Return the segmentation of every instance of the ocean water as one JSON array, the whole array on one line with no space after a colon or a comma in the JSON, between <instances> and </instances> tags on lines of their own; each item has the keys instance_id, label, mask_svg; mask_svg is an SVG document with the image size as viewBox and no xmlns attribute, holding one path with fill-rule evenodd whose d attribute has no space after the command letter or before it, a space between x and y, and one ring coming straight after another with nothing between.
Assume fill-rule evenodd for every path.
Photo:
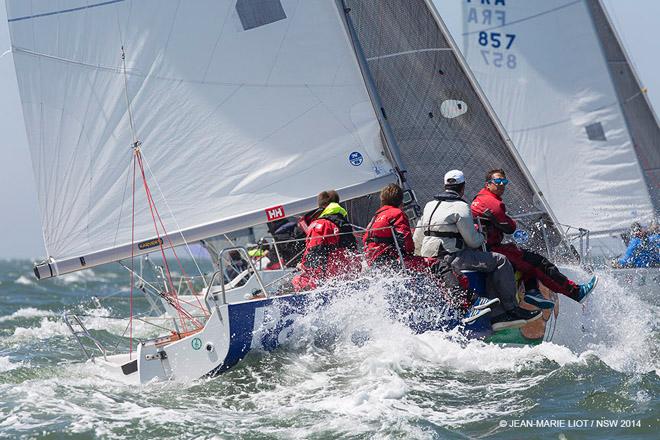
<instances>
[{"instance_id":1,"label":"ocean water","mask_svg":"<svg viewBox=\"0 0 660 440\"><path fill-rule=\"evenodd\" d=\"M619 285L608 273L602 273L600 285L585 308L584 321L571 323L589 333L581 345L568 347L547 342L536 347L506 347L465 340L458 335L435 332L416 335L385 315L381 291L358 292L295 324L295 338L284 347L271 353L253 352L235 368L215 379L202 379L185 384L161 383L133 386L104 375L102 369L86 360L60 316L65 309L76 310L96 336L125 348L129 342L123 335L128 322L128 276L117 266L106 266L39 283L32 277L30 261L0 261L0 438L255 438L348 439L543 438L572 439L591 438L657 438L660 427L660 335L657 323L660 288L654 280L643 285ZM159 335L157 328L136 320L133 331L137 339ZM136 297L135 310L146 310L147 302Z\"/></svg>"}]
</instances>

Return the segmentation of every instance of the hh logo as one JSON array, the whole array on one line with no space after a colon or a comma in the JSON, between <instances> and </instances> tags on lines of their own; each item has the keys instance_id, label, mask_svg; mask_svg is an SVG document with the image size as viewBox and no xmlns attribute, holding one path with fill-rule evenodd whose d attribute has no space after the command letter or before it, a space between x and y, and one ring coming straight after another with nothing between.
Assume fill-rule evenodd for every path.
<instances>
[{"instance_id":1,"label":"hh logo","mask_svg":"<svg viewBox=\"0 0 660 440\"><path fill-rule=\"evenodd\" d=\"M284 209L283 206L278 206L272 208L266 209L266 214L268 222L269 221L280 219L285 217Z\"/></svg>"}]
</instances>

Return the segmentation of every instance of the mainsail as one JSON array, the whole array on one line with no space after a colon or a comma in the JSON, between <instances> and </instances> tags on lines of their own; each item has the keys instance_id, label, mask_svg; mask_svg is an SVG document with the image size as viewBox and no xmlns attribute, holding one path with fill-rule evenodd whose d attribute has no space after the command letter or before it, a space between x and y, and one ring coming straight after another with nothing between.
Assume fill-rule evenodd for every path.
<instances>
[{"instance_id":1,"label":"mainsail","mask_svg":"<svg viewBox=\"0 0 660 440\"><path fill-rule=\"evenodd\" d=\"M314 208L316 193L334 187L347 199L370 193L396 178L381 133L341 12L334 1L322 0L234 0L193 2L141 0L30 2L6 0L12 48L38 192L48 263L37 268L37 276L48 277L148 252L165 238L174 246ZM140 152L153 200L160 208L164 230L156 231L150 202L140 186L133 190L136 149Z\"/></svg>"},{"instance_id":2,"label":"mainsail","mask_svg":"<svg viewBox=\"0 0 660 440\"><path fill-rule=\"evenodd\" d=\"M552 215L538 190L462 58L432 3L424 0L375 1L344 0L347 15L354 27L382 105L381 111L391 127L407 172L407 177L420 202L426 202L442 189L444 172L454 168L463 169L467 180L466 195L474 195L483 186L486 170L503 167L512 183L506 193L507 206L513 215Z\"/></svg>"},{"instance_id":3,"label":"mainsail","mask_svg":"<svg viewBox=\"0 0 660 440\"><path fill-rule=\"evenodd\" d=\"M657 213L660 184L660 129L643 90L640 86L599 0L512 0L484 1L456 0L452 2L435 0L456 39L462 42L462 51L516 146L561 223L591 230L592 238L623 230L634 221L649 221Z\"/></svg>"}]
</instances>

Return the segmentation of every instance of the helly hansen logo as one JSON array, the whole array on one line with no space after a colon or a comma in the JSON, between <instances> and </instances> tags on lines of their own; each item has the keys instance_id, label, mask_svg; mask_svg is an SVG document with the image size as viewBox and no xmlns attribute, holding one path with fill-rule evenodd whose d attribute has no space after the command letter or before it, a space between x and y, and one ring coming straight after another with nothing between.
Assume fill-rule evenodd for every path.
<instances>
[{"instance_id":1,"label":"helly hansen logo","mask_svg":"<svg viewBox=\"0 0 660 440\"><path fill-rule=\"evenodd\" d=\"M279 206L266 209L266 211L267 221L271 221L283 218L285 217L284 209L281 205Z\"/></svg>"}]
</instances>

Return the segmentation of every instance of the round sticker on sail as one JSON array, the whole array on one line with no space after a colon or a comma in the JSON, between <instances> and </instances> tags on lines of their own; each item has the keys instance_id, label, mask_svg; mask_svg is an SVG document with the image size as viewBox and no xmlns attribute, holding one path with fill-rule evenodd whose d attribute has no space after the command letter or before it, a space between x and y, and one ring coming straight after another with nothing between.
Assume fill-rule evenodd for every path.
<instances>
[{"instance_id":1,"label":"round sticker on sail","mask_svg":"<svg viewBox=\"0 0 660 440\"><path fill-rule=\"evenodd\" d=\"M349 156L349 162L354 166L360 166L363 162L363 157L361 153L359 152L352 152Z\"/></svg>"},{"instance_id":2,"label":"round sticker on sail","mask_svg":"<svg viewBox=\"0 0 660 440\"><path fill-rule=\"evenodd\" d=\"M198 350L201 348L202 344L202 342L200 338L196 337L197 338L192 339L191 343L192 347L194 350Z\"/></svg>"},{"instance_id":3,"label":"round sticker on sail","mask_svg":"<svg viewBox=\"0 0 660 440\"><path fill-rule=\"evenodd\" d=\"M449 119L455 118L464 114L467 112L468 108L466 103L462 101L458 100L446 100L442 102L440 109L442 116Z\"/></svg>"}]
</instances>

